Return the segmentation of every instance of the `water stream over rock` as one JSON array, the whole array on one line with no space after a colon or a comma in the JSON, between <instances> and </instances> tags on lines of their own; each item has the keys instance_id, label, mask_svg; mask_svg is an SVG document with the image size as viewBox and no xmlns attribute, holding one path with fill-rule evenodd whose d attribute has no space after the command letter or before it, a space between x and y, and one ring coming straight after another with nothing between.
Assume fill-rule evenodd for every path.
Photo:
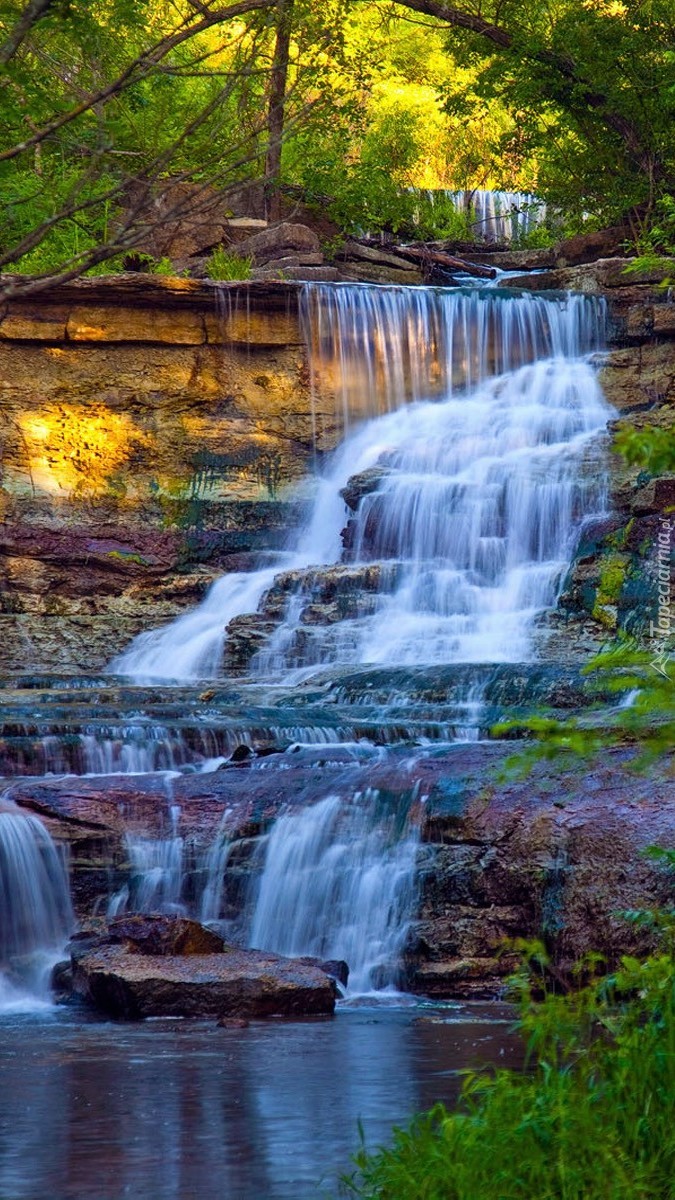
<instances>
[{"instance_id":1,"label":"water stream over rock","mask_svg":"<svg viewBox=\"0 0 675 1200\"><path fill-rule=\"evenodd\" d=\"M308 285L304 297L304 317L315 389L333 386L347 434L326 472L318 476L313 512L307 526L296 533L285 571L270 569L222 578L197 610L162 629L142 634L109 670L136 679L190 680L218 673L229 625L230 644L253 674L285 676L292 668L347 663L423 663L524 661L532 656L531 633L535 619L553 605L582 521L602 511L605 490L592 449L610 414L587 357L603 343L603 302L579 296L549 297L482 291Z\"/></svg>"},{"instance_id":2,"label":"water stream over rock","mask_svg":"<svg viewBox=\"0 0 675 1200\"><path fill-rule=\"evenodd\" d=\"M314 394L317 465L312 513L274 564L222 577L198 607L161 629L144 632L92 687L35 685L8 698L0 746L7 775L60 773L87 776L88 795L103 797L121 845L101 912L179 912L225 923L227 934L265 950L348 960L356 993L396 987L416 892L420 787L413 775L437 747L480 741L495 720L541 702L550 708L574 706L581 693L576 671L538 664L539 633L556 599L583 523L603 512L602 434L611 411L599 390L591 357L604 343L604 302L582 296L520 294L492 288L478 290L307 285L302 297L302 315ZM205 781L188 817L172 799L172 777L177 772ZM342 442L326 464L317 449L326 441L321 417L332 397L335 411L328 424L343 430ZM133 800L106 777L111 775L135 776ZM84 786L65 782L62 802L68 807ZM252 835L232 842L231 828L245 829L249 819Z\"/></svg>"},{"instance_id":3,"label":"water stream over rock","mask_svg":"<svg viewBox=\"0 0 675 1200\"><path fill-rule=\"evenodd\" d=\"M21 1011L49 1001L49 971L62 952L73 925L67 873L61 854L39 818L22 812L0 798L0 1011Z\"/></svg>"}]
</instances>

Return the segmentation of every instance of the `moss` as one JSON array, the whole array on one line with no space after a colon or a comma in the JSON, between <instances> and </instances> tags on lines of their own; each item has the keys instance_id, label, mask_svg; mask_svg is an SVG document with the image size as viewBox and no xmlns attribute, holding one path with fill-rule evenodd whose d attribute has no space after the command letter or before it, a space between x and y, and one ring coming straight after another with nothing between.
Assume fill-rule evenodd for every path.
<instances>
[{"instance_id":1,"label":"moss","mask_svg":"<svg viewBox=\"0 0 675 1200\"><path fill-rule=\"evenodd\" d=\"M608 628L612 629L616 628L618 617L618 610L617 606L625 582L630 560L627 555L611 554L602 560L599 581L596 589L592 611L593 618Z\"/></svg>"},{"instance_id":2,"label":"moss","mask_svg":"<svg viewBox=\"0 0 675 1200\"><path fill-rule=\"evenodd\" d=\"M606 545L614 550L623 550L627 547L628 540L635 524L635 519L633 516L626 525L608 535L605 540Z\"/></svg>"},{"instance_id":3,"label":"moss","mask_svg":"<svg viewBox=\"0 0 675 1200\"><path fill-rule=\"evenodd\" d=\"M142 566L149 566L151 562L136 552L112 550L107 553L108 558L120 561L126 563L131 563Z\"/></svg>"}]
</instances>

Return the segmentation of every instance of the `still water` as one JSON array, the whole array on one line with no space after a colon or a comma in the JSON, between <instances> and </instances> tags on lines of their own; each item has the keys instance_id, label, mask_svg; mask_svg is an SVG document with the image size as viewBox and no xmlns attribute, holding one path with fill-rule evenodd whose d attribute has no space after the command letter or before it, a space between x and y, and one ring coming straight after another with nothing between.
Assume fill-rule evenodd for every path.
<instances>
[{"instance_id":1,"label":"still water","mask_svg":"<svg viewBox=\"0 0 675 1200\"><path fill-rule=\"evenodd\" d=\"M370 1146L386 1141L393 1126L440 1099L452 1104L458 1092L460 1071L483 1061L515 1066L521 1057L508 1010L496 1005L344 1007L333 1020L253 1023L246 1029L224 1029L205 1022L158 1020L135 1024L100 1022L75 1009L7 1016L0 1021L0 1197L4 1200L186 1200L202 1196L220 1200L311 1200L339 1195L338 1176L349 1168L350 1158L359 1145L358 1121Z\"/></svg>"}]
</instances>

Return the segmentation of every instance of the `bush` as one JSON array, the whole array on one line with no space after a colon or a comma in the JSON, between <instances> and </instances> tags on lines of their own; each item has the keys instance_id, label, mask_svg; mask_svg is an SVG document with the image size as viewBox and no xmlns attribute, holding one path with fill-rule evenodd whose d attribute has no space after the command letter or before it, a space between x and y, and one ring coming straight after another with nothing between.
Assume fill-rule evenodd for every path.
<instances>
[{"instance_id":1,"label":"bush","mask_svg":"<svg viewBox=\"0 0 675 1200\"><path fill-rule=\"evenodd\" d=\"M648 1200L673 1200L675 1188L675 980L672 946L642 962L626 958L616 976L592 983L569 995L551 995L537 1004L532 976L520 980L521 1015L519 1024L533 1068L522 1073L505 1070L466 1075L458 1111L451 1113L439 1104L407 1128L394 1130L393 1147L356 1155L357 1172L342 1181L346 1192L363 1200ZM665 921L666 938L672 936L672 919Z\"/></svg>"}]
</instances>

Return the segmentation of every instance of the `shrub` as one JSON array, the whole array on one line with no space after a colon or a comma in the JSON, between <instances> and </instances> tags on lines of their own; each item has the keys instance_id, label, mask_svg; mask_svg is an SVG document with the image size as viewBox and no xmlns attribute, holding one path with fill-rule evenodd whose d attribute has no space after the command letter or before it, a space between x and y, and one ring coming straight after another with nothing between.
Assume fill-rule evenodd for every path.
<instances>
[{"instance_id":1,"label":"shrub","mask_svg":"<svg viewBox=\"0 0 675 1200\"><path fill-rule=\"evenodd\" d=\"M506 1070L467 1074L458 1111L450 1113L441 1104L416 1119L408 1129L396 1129L392 1147L356 1155L356 1173L342 1181L346 1192L363 1200L657 1200L675 1196L675 981L672 947L673 917L668 914L664 932L672 945L643 962L625 958L618 973L566 995L549 995L539 1004L533 998L537 990L532 975L519 981L521 996L520 1027L527 1045L528 1069L521 1073Z\"/></svg>"}]
</instances>

